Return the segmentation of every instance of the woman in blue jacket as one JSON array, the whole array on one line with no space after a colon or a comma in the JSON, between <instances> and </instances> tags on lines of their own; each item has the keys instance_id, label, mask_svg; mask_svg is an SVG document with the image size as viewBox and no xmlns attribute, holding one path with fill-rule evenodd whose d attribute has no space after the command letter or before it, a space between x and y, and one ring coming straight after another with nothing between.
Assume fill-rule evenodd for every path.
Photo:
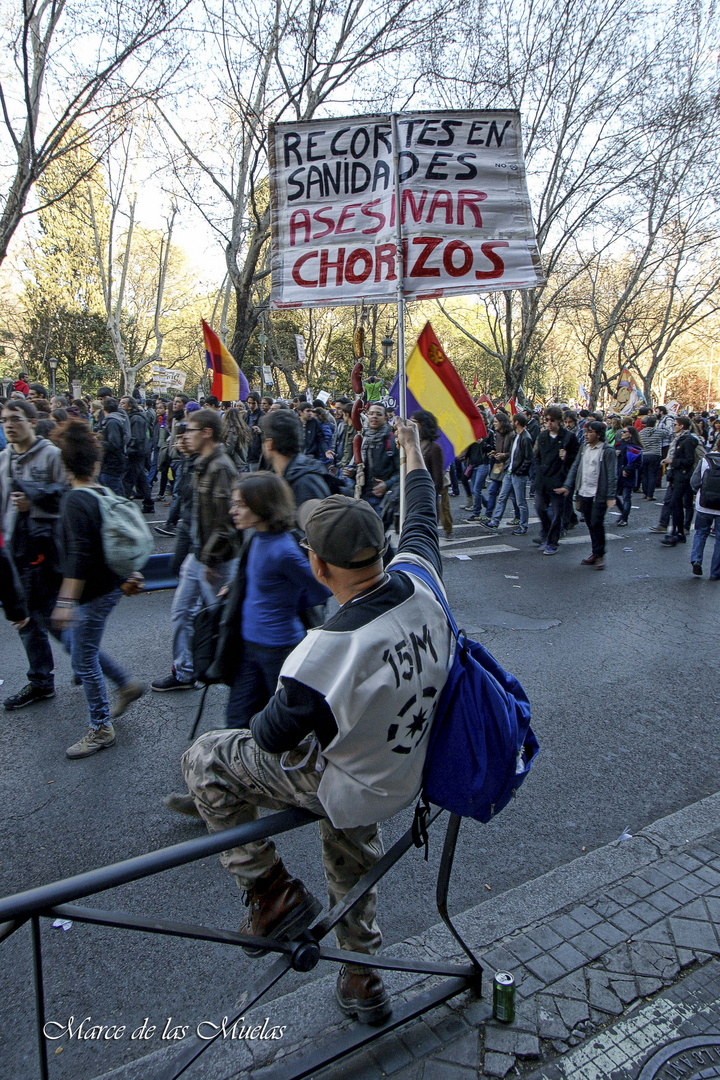
<instances>
[{"instance_id":1,"label":"woman in blue jacket","mask_svg":"<svg viewBox=\"0 0 720 1080\"><path fill-rule=\"evenodd\" d=\"M230 651L239 662L233 679L226 679L231 685L226 715L227 727L249 727L250 718L261 710L276 690L279 674L285 659L307 633L300 614L327 601L330 591L315 580L307 557L292 531L295 526L295 508L291 490L285 481L273 473L259 472L244 475L234 490L230 513L236 528L246 534L236 580L230 591L225 626L231 623L234 632L228 636Z\"/></svg>"},{"instance_id":2,"label":"woman in blue jacket","mask_svg":"<svg viewBox=\"0 0 720 1080\"><path fill-rule=\"evenodd\" d=\"M640 480L643 459L642 454L642 446L637 430L631 426L625 426L620 429L620 438L616 441L617 465L617 504L621 511L621 518L616 522L617 527L627 526L632 502L632 495Z\"/></svg>"}]
</instances>

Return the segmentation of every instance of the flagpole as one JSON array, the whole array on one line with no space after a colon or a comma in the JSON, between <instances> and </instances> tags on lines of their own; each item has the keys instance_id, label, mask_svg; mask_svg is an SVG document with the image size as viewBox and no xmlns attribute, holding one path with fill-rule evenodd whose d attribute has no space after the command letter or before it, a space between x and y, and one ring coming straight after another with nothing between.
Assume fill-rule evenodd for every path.
<instances>
[{"instance_id":1,"label":"flagpole","mask_svg":"<svg viewBox=\"0 0 720 1080\"><path fill-rule=\"evenodd\" d=\"M404 322L405 308L404 285L403 236L401 214L401 201L399 155L399 137L398 114L393 112L391 116L393 151L393 168L396 238L396 280L398 342L397 346L398 364L398 382L399 396L398 409L400 417L403 421L407 421L405 346ZM400 530L403 526L405 517L405 493L406 459L404 449L400 449L400 501L399 512Z\"/></svg>"}]
</instances>

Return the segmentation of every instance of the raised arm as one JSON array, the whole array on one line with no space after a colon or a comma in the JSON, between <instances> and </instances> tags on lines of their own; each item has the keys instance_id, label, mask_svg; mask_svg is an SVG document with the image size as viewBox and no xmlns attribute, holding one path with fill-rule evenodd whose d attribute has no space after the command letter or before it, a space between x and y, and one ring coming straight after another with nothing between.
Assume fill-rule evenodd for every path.
<instances>
[{"instance_id":1,"label":"raised arm","mask_svg":"<svg viewBox=\"0 0 720 1080\"><path fill-rule=\"evenodd\" d=\"M405 481L406 513L398 547L398 555L409 553L420 556L428 561L442 577L442 562L438 539L436 519L436 490L422 456L417 426L412 422L405 424L398 418L395 423L395 431L398 444L405 451L407 462L407 473Z\"/></svg>"}]
</instances>

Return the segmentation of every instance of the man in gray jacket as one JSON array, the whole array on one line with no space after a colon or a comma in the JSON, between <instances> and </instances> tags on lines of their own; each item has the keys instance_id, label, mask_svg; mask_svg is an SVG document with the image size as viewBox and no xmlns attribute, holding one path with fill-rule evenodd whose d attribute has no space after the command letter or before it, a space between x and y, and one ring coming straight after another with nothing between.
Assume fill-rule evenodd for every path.
<instances>
[{"instance_id":1,"label":"man in gray jacket","mask_svg":"<svg viewBox=\"0 0 720 1080\"><path fill-rule=\"evenodd\" d=\"M47 631L59 636L49 623L61 580L54 532L59 512L60 499L67 486L59 448L34 433L38 412L30 401L11 399L2 408L2 423L8 444L0 454L0 511L4 538L18 571L27 601L29 618L19 631L28 659L27 686L4 701L5 710L14 710L54 696L54 661Z\"/></svg>"},{"instance_id":2,"label":"man in gray jacket","mask_svg":"<svg viewBox=\"0 0 720 1080\"><path fill-rule=\"evenodd\" d=\"M590 534L592 549L591 556L582 560L582 565L590 565L599 570L604 569L606 542L604 520L606 512L615 502L617 479L616 457L614 449L605 443L606 426L598 420L585 424L585 441L569 472L563 487L555 492L568 495L575 489L580 509Z\"/></svg>"}]
</instances>

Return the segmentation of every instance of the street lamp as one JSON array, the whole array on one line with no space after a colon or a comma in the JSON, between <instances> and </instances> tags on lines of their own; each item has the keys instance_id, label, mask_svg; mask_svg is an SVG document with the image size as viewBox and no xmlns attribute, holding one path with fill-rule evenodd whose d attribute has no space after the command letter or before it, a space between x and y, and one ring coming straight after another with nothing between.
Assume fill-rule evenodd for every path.
<instances>
[{"instance_id":1,"label":"street lamp","mask_svg":"<svg viewBox=\"0 0 720 1080\"><path fill-rule=\"evenodd\" d=\"M331 369L329 373L331 380L331 386L332 398L333 404L335 399L335 388L337 373L335 369Z\"/></svg>"},{"instance_id":2,"label":"street lamp","mask_svg":"<svg viewBox=\"0 0 720 1080\"><path fill-rule=\"evenodd\" d=\"M59 362L57 358L51 357L48 362L51 370L52 384L52 395L55 396L56 386L56 372Z\"/></svg>"},{"instance_id":3,"label":"street lamp","mask_svg":"<svg viewBox=\"0 0 720 1080\"><path fill-rule=\"evenodd\" d=\"M393 351L394 343L390 330L389 323L386 327L386 335L382 340L381 344L383 360L386 362L390 360Z\"/></svg>"}]
</instances>

